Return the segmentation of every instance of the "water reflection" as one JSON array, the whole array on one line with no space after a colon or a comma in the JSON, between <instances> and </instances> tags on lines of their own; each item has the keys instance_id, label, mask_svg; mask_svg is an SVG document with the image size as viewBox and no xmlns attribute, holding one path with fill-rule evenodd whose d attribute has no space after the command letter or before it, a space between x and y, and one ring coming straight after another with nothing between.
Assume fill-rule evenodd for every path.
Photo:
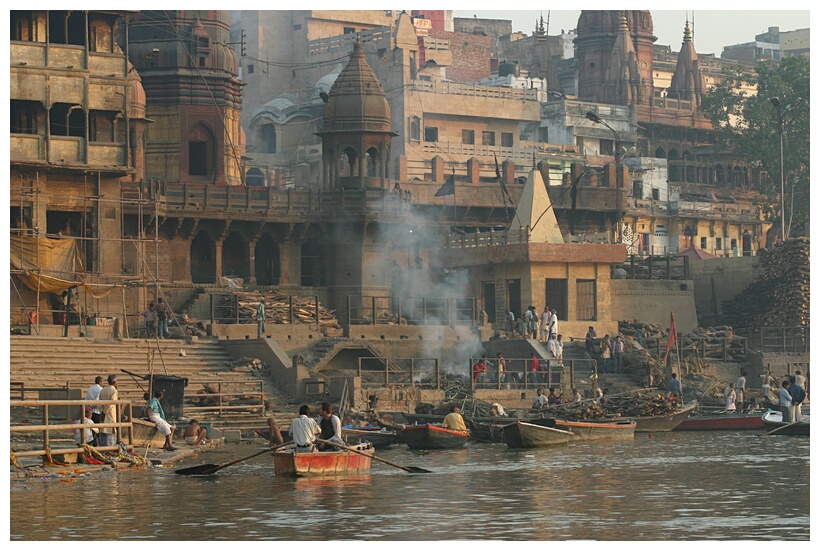
<instances>
[{"instance_id":1,"label":"water reflection","mask_svg":"<svg viewBox=\"0 0 820 551\"><path fill-rule=\"evenodd\" d=\"M589 539L608 540L809 539L809 439L800 438L760 438L754 433L673 433L637 436L633 442L578 443L542 450L511 450L503 445L479 444L452 451L414 452L398 447L378 454L398 464L425 467L434 473L413 475L374 461L371 474L344 478L296 479L273 476L272 462L262 457L206 477L176 477L171 469L154 469L147 472L110 472L69 483L35 481L12 485L10 521L11 540L106 540L110 539L273 540L309 539L410 540L495 539L546 540ZM231 446L207 456L207 462L219 463L248 454L248 446Z\"/></svg>"}]
</instances>

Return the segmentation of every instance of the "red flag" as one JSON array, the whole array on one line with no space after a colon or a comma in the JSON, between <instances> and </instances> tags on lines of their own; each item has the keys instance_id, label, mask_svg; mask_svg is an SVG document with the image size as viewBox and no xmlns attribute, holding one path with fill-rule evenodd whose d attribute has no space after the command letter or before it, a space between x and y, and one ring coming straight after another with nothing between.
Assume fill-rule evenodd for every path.
<instances>
[{"instance_id":1,"label":"red flag","mask_svg":"<svg viewBox=\"0 0 820 551\"><path fill-rule=\"evenodd\" d=\"M671 322L669 334L668 339L666 346L666 350L664 358L664 364L666 364L669 354L671 350L675 344L677 340L677 333L675 321L674 314L670 312L671 318Z\"/></svg>"}]
</instances>

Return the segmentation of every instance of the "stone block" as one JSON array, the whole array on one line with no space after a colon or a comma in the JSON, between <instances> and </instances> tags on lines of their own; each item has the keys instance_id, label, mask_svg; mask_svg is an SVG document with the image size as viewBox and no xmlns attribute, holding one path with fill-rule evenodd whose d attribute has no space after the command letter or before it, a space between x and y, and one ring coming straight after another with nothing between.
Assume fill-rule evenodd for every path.
<instances>
[{"instance_id":1,"label":"stone block","mask_svg":"<svg viewBox=\"0 0 820 551\"><path fill-rule=\"evenodd\" d=\"M237 429L230 429L222 431L225 441L225 443L237 443L241 442L241 431Z\"/></svg>"}]
</instances>

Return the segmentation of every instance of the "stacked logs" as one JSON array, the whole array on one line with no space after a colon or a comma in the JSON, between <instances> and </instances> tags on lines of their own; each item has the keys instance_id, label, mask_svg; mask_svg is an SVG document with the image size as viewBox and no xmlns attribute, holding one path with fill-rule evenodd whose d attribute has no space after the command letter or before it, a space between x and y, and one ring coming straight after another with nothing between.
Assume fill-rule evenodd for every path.
<instances>
[{"instance_id":1,"label":"stacked logs","mask_svg":"<svg viewBox=\"0 0 820 551\"><path fill-rule=\"evenodd\" d=\"M293 323L316 324L316 315L317 301L312 297L289 296L279 293L266 294L255 292L235 292L238 309L239 323L254 323L256 319L256 309L259 302L264 300L266 312L266 323L281 324L291 323L290 308L292 302L293 309ZM318 302L319 316L319 326L337 329L342 329L333 311L326 308ZM235 300L231 297L225 297L226 302ZM230 307L230 303L224 305Z\"/></svg>"},{"instance_id":2,"label":"stacked logs","mask_svg":"<svg viewBox=\"0 0 820 551\"><path fill-rule=\"evenodd\" d=\"M674 399L670 399L669 393L650 392L636 393L626 396L611 396L606 399L603 409L606 416L635 417L648 417L672 414L678 411L678 404Z\"/></svg>"},{"instance_id":3,"label":"stacked logs","mask_svg":"<svg viewBox=\"0 0 820 551\"><path fill-rule=\"evenodd\" d=\"M758 254L761 268L758 279L733 298L724 302L724 309L727 317L734 326L741 327L781 326L799 326L808 325L809 321L810 268L809 239L805 237L798 237L777 245L773 248L761 250Z\"/></svg>"}]
</instances>

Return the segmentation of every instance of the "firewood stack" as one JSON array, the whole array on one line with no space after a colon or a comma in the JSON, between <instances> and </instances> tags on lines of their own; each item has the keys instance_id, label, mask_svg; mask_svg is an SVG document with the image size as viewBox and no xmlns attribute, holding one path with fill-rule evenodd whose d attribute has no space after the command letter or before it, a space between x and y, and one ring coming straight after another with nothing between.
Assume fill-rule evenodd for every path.
<instances>
[{"instance_id":1,"label":"firewood stack","mask_svg":"<svg viewBox=\"0 0 820 551\"><path fill-rule=\"evenodd\" d=\"M256 309L260 300L264 300L266 312L266 323L279 324L286 324L291 323L290 312L290 305L291 299L293 306L293 323L315 324L317 303L313 297L288 296L280 293L234 292L237 297L239 323L244 324L254 323L256 319ZM334 312L324 307L319 302L319 325L324 329L341 329ZM232 308L233 297L227 295L223 300L223 307Z\"/></svg>"},{"instance_id":2,"label":"firewood stack","mask_svg":"<svg viewBox=\"0 0 820 551\"><path fill-rule=\"evenodd\" d=\"M770 249L761 249L758 254L761 268L758 279L733 298L724 302L726 317L737 327L786 326L784 327L809 325L810 266L809 239L805 237L791 239Z\"/></svg>"},{"instance_id":3,"label":"firewood stack","mask_svg":"<svg viewBox=\"0 0 820 551\"><path fill-rule=\"evenodd\" d=\"M628 417L646 417L672 414L678 411L678 405L675 400L670 399L669 394L655 391L635 394L634 393L627 396L613 396L607 398L603 409L604 413L607 417L613 416Z\"/></svg>"}]
</instances>

